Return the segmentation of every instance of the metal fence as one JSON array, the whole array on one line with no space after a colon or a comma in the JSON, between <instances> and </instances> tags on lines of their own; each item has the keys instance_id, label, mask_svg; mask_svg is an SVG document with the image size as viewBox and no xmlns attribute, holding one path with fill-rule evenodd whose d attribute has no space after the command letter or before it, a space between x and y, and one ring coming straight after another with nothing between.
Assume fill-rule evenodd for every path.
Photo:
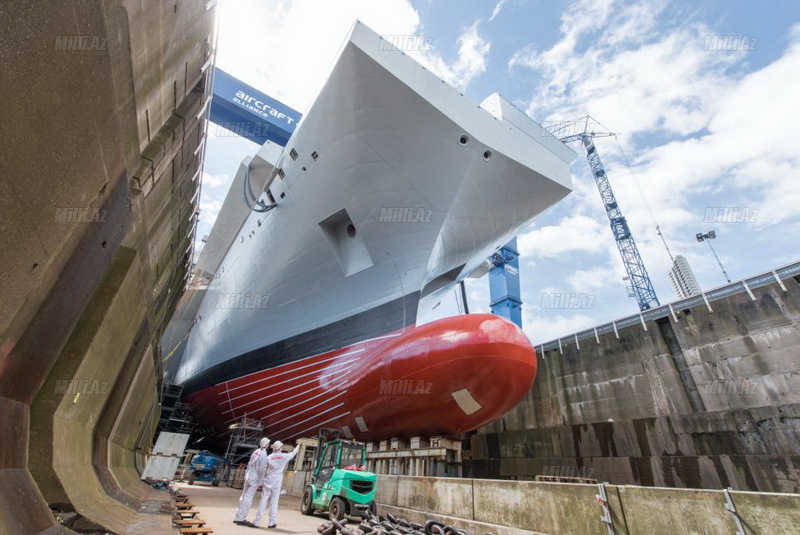
<instances>
[{"instance_id":1,"label":"metal fence","mask_svg":"<svg viewBox=\"0 0 800 535\"><path fill-rule=\"evenodd\" d=\"M594 339L598 344L600 335L614 332L619 339L619 329L638 324L642 325L643 330L647 331L647 322L670 316L677 322L676 312L698 306L703 304L713 313L713 308L711 303L735 294L747 293L751 299L755 300L752 289L774 284L779 285L783 291L787 290L782 280L800 275L800 262L796 262L774 270L770 271L745 279L721 286L695 296L676 301L585 330L537 345L540 355L544 355L545 351L558 349L562 353L565 346L575 344L579 350L581 341Z\"/></svg>"}]
</instances>

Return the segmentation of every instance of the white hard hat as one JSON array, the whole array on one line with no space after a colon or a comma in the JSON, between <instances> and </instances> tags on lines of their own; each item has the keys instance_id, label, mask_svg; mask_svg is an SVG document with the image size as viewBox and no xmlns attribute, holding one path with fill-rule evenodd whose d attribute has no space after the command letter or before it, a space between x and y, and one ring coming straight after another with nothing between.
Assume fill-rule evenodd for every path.
<instances>
[{"instance_id":1,"label":"white hard hat","mask_svg":"<svg viewBox=\"0 0 800 535\"><path fill-rule=\"evenodd\" d=\"M281 441L277 440L272 444L272 449L276 451L280 450L283 445L283 444Z\"/></svg>"},{"instance_id":2,"label":"white hard hat","mask_svg":"<svg viewBox=\"0 0 800 535\"><path fill-rule=\"evenodd\" d=\"M260 440L260 446L261 448L265 448L269 445L270 441L267 437L265 437Z\"/></svg>"}]
</instances>

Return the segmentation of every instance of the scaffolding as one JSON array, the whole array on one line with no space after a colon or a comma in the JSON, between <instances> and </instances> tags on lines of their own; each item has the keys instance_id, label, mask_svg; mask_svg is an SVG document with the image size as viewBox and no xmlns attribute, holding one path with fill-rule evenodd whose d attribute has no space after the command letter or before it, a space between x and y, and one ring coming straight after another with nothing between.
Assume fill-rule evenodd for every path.
<instances>
[{"instance_id":1,"label":"scaffolding","mask_svg":"<svg viewBox=\"0 0 800 535\"><path fill-rule=\"evenodd\" d=\"M191 409L189 405L180 401L182 393L182 387L174 384L164 383L162 394L161 414L159 422L158 430L163 431L186 434L191 434L195 428L195 423L191 415Z\"/></svg>"},{"instance_id":2,"label":"scaffolding","mask_svg":"<svg viewBox=\"0 0 800 535\"><path fill-rule=\"evenodd\" d=\"M229 427L232 431L229 441L225 456L232 467L246 460L253 451L259 447L259 443L262 436L263 426L260 420L248 418L246 414L239 420Z\"/></svg>"}]
</instances>

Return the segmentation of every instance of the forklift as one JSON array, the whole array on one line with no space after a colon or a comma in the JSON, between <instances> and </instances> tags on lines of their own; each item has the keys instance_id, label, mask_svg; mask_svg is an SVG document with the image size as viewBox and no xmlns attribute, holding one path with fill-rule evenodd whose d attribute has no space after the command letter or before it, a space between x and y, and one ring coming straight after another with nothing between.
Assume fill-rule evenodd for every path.
<instances>
[{"instance_id":1,"label":"forklift","mask_svg":"<svg viewBox=\"0 0 800 535\"><path fill-rule=\"evenodd\" d=\"M378 514L375 500L377 480L376 474L366 471L366 451L365 444L349 440L341 439L339 430L322 428L319 433L318 442L312 469L307 472L301 504L301 512L305 515L311 515L318 511L327 512L331 520L341 521L347 516L359 516L365 519Z\"/></svg>"}]
</instances>

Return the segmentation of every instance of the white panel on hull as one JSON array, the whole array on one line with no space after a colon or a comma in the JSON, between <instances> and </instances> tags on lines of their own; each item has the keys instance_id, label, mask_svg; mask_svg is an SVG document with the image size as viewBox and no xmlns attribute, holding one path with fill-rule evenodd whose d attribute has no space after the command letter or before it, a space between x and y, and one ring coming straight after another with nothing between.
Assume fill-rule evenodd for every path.
<instances>
[{"instance_id":1,"label":"white panel on hull","mask_svg":"<svg viewBox=\"0 0 800 535\"><path fill-rule=\"evenodd\" d=\"M359 429L362 433L368 432L370 430L367 426L363 417L360 416L355 418L355 421Z\"/></svg>"},{"instance_id":2,"label":"white panel on hull","mask_svg":"<svg viewBox=\"0 0 800 535\"><path fill-rule=\"evenodd\" d=\"M481 404L477 402L468 389L463 389L451 393L452 396L461 409L466 415L470 415L476 412L482 408Z\"/></svg>"}]
</instances>

